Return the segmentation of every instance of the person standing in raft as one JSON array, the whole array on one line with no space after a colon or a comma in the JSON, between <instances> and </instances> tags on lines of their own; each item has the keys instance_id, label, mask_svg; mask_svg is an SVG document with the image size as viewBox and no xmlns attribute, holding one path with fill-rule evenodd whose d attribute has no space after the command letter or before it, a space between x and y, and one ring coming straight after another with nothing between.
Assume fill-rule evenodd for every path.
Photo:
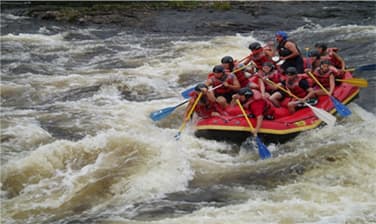
<instances>
[{"instance_id":1,"label":"person standing in raft","mask_svg":"<svg viewBox=\"0 0 376 224\"><path fill-rule=\"evenodd\" d=\"M298 75L296 68L292 67L288 67L286 70L286 79L283 83L286 89L299 98L298 100L291 99L288 103L287 106L290 113L294 113L297 109L304 107L304 102L306 102L314 106L317 102L317 98L313 98L315 94L315 93L312 87L312 83L309 78L306 74L300 74Z\"/></svg>"},{"instance_id":2,"label":"person standing in raft","mask_svg":"<svg viewBox=\"0 0 376 224\"><path fill-rule=\"evenodd\" d=\"M256 125L253 133L256 137L261 127L264 117L264 115L266 119L274 119L273 116L273 111L270 103L264 99L261 95L261 93L256 90L251 90L250 88L244 87L246 88L241 88L238 92L238 93L233 95L233 99L231 103L232 107L234 108L236 104L236 100L239 99L239 100L243 106L246 112L250 113L254 117L256 118ZM241 110L237 113L241 114Z\"/></svg>"},{"instance_id":3,"label":"person standing in raft","mask_svg":"<svg viewBox=\"0 0 376 224\"><path fill-rule=\"evenodd\" d=\"M192 107L198 96L201 91L203 94L197 104L194 111L195 111L198 116L202 118L208 118L214 116L219 116L223 110L221 108L217 102L215 97L213 93L213 91L208 91L208 87L205 84L201 83L197 85L196 85L195 89L190 94L191 97L187 106L185 110L184 117L185 119L189 119L191 118L187 117L188 113Z\"/></svg>"},{"instance_id":4,"label":"person standing in raft","mask_svg":"<svg viewBox=\"0 0 376 224\"><path fill-rule=\"evenodd\" d=\"M230 103L232 99L232 95L237 92L240 88L240 86L239 82L237 78L234 74L226 74L225 72L225 68L221 65L216 65L213 69L213 73L209 74L208 77L207 81L205 83L206 86L211 86L217 89L213 90L216 98L216 102L220 104L224 110L229 103Z\"/></svg>"},{"instance_id":5,"label":"person standing in raft","mask_svg":"<svg viewBox=\"0 0 376 224\"><path fill-rule=\"evenodd\" d=\"M245 70L240 70L233 73L234 70L238 69L244 65L240 65L230 56L226 56L222 58L221 61L222 64L225 69L225 73L228 75L230 75L232 73L236 76L239 82L240 86L240 88L245 87L249 84L249 80L244 71Z\"/></svg>"},{"instance_id":6,"label":"person standing in raft","mask_svg":"<svg viewBox=\"0 0 376 224\"><path fill-rule=\"evenodd\" d=\"M280 57L279 60L284 60L284 63L279 67L284 71L289 67L295 67L298 73L303 73L304 71L304 63L299 49L296 43L290 40L288 40L288 36L286 32L282 31L278 31L275 35L277 43L278 43L277 50Z\"/></svg>"},{"instance_id":7,"label":"person standing in raft","mask_svg":"<svg viewBox=\"0 0 376 224\"><path fill-rule=\"evenodd\" d=\"M320 62L320 67L316 69L313 73L314 75L317 79L323 86L323 87L327 89L329 93L329 95L332 95L335 88L335 78L339 73L337 69L333 66L332 67L330 61L326 60ZM314 86L314 91L316 95L328 95L318 86Z\"/></svg>"}]
</instances>

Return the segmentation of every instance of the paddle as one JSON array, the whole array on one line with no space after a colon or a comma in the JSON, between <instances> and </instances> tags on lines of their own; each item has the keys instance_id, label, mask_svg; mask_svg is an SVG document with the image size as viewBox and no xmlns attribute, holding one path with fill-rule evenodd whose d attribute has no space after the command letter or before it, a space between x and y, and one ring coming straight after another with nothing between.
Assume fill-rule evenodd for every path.
<instances>
[{"instance_id":1,"label":"paddle","mask_svg":"<svg viewBox=\"0 0 376 224\"><path fill-rule=\"evenodd\" d=\"M305 102L303 103L310 108L315 115L317 117L321 120L325 122L328 126L332 127L335 125L336 119L335 117L326 111L322 109L315 107ZM278 85L269 79L266 79L270 84L281 90L290 96L296 99L300 99L299 98L289 91Z\"/></svg>"},{"instance_id":2,"label":"paddle","mask_svg":"<svg viewBox=\"0 0 376 224\"><path fill-rule=\"evenodd\" d=\"M306 55L305 55L308 59L309 57L309 52L310 48L308 47L306 47L305 50Z\"/></svg>"},{"instance_id":3,"label":"paddle","mask_svg":"<svg viewBox=\"0 0 376 224\"><path fill-rule=\"evenodd\" d=\"M275 56L273 57L272 58L273 62L277 63L277 65L281 65L286 61L284 60L280 60L280 57L279 56Z\"/></svg>"},{"instance_id":4,"label":"paddle","mask_svg":"<svg viewBox=\"0 0 376 224\"><path fill-rule=\"evenodd\" d=\"M180 127L178 133L174 136L176 140L179 140L180 138L181 133L184 129L186 125L187 120L190 118L194 110L200 99L202 95L202 93L201 91L197 98L194 102L186 117L184 118L183 122Z\"/></svg>"},{"instance_id":5,"label":"paddle","mask_svg":"<svg viewBox=\"0 0 376 224\"><path fill-rule=\"evenodd\" d=\"M213 88L210 88L209 91L212 91L223 86L223 84L221 84ZM195 88L194 86L190 92L192 92ZM191 96L187 95L189 96L184 98L188 98Z\"/></svg>"},{"instance_id":6,"label":"paddle","mask_svg":"<svg viewBox=\"0 0 376 224\"><path fill-rule=\"evenodd\" d=\"M361 87L368 87L368 81L364 79L360 78L350 78L348 79L336 79L336 81L342 82L350 84L354 86Z\"/></svg>"},{"instance_id":7,"label":"paddle","mask_svg":"<svg viewBox=\"0 0 376 224\"><path fill-rule=\"evenodd\" d=\"M334 126L336 122L336 118L332 115L326 111L313 106L307 103L304 104L309 107L318 118L326 123L329 127L333 127Z\"/></svg>"},{"instance_id":8,"label":"paddle","mask_svg":"<svg viewBox=\"0 0 376 224\"><path fill-rule=\"evenodd\" d=\"M247 59L249 56L250 55L246 56L239 61L238 63L240 63Z\"/></svg>"},{"instance_id":9,"label":"paddle","mask_svg":"<svg viewBox=\"0 0 376 224\"><path fill-rule=\"evenodd\" d=\"M182 92L181 93L181 97L182 95L185 99L190 98L190 94L193 90L194 92L195 86L198 84L195 84L195 85L187 89Z\"/></svg>"},{"instance_id":10,"label":"paddle","mask_svg":"<svg viewBox=\"0 0 376 224\"><path fill-rule=\"evenodd\" d=\"M253 54L249 54L251 55L248 55L241 59L238 63L240 63L252 56L253 56Z\"/></svg>"},{"instance_id":11,"label":"paddle","mask_svg":"<svg viewBox=\"0 0 376 224\"><path fill-rule=\"evenodd\" d=\"M346 69L346 71L354 72L352 71L367 71L376 70L376 64L368 64L370 65L365 65L357 67L358 68L354 68Z\"/></svg>"},{"instance_id":12,"label":"paddle","mask_svg":"<svg viewBox=\"0 0 376 224\"><path fill-rule=\"evenodd\" d=\"M261 159L266 159L271 157L271 153L270 152L267 148L262 142L259 138L258 136L255 136L256 141L258 149L258 152ZM254 129L251 122L250 121L244 109L239 100L238 98L236 101L236 102L240 108L250 128L250 130L252 133Z\"/></svg>"},{"instance_id":13,"label":"paddle","mask_svg":"<svg viewBox=\"0 0 376 224\"><path fill-rule=\"evenodd\" d=\"M331 96L327 89L324 87L322 85L311 72L308 72L308 73L310 76L320 87L330 98L337 111L341 116L346 117L350 115L351 115L352 112L344 105L333 96Z\"/></svg>"},{"instance_id":14,"label":"paddle","mask_svg":"<svg viewBox=\"0 0 376 224\"><path fill-rule=\"evenodd\" d=\"M171 107L169 107L155 111L151 113L150 114L150 118L154 121L158 121L166 117L172 113L175 109L183 105L189 101L187 100L186 100L181 103L175 106ZM224 84L221 84L213 88L209 89L209 91L212 91L222 86Z\"/></svg>"},{"instance_id":15,"label":"paddle","mask_svg":"<svg viewBox=\"0 0 376 224\"><path fill-rule=\"evenodd\" d=\"M154 121L158 121L166 117L172 113L175 109L187 103L190 100L185 100L185 101L175 106L171 107L164 108L154 112L150 113L150 118Z\"/></svg>"},{"instance_id":16,"label":"paddle","mask_svg":"<svg viewBox=\"0 0 376 224\"><path fill-rule=\"evenodd\" d=\"M189 94L196 88L194 87L198 84L195 85L191 87L190 87L182 92L181 93L181 97L182 95L185 99L190 98L190 95ZM243 66L231 72L233 73L237 72L246 68L254 64L251 63L245 66Z\"/></svg>"}]
</instances>

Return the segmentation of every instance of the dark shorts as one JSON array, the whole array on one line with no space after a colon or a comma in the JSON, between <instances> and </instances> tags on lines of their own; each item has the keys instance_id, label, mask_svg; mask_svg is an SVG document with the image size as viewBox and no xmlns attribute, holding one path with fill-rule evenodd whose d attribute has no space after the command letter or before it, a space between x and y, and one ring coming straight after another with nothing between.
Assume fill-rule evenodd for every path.
<instances>
[{"instance_id":1,"label":"dark shorts","mask_svg":"<svg viewBox=\"0 0 376 224\"><path fill-rule=\"evenodd\" d=\"M292 59L288 59L280 66L284 71L289 67L295 67L298 73L300 74L304 73L304 64L303 60L301 56L299 56L297 57Z\"/></svg>"},{"instance_id":2,"label":"dark shorts","mask_svg":"<svg viewBox=\"0 0 376 224\"><path fill-rule=\"evenodd\" d=\"M271 95L272 95L277 92L281 94L282 98L279 100L283 100L287 95L285 92L279 89L272 91Z\"/></svg>"},{"instance_id":3,"label":"dark shorts","mask_svg":"<svg viewBox=\"0 0 376 224\"><path fill-rule=\"evenodd\" d=\"M307 103L311 105L312 106L316 105L318 103L318 99L316 98L311 98L307 100ZM302 108L307 106L303 103L299 103L298 105L297 103L297 108Z\"/></svg>"}]
</instances>

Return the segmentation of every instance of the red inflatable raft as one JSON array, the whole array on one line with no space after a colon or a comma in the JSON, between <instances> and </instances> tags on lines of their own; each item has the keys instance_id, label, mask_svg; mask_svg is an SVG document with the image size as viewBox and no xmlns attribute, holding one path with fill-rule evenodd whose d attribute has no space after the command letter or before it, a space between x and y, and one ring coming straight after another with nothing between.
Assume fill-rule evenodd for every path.
<instances>
[{"instance_id":1,"label":"red inflatable raft","mask_svg":"<svg viewBox=\"0 0 376 224\"><path fill-rule=\"evenodd\" d=\"M258 135L266 142L283 142L294 137L301 132L318 127L322 122L314 114L310 108L306 107L297 111L293 114L282 117L272 120L264 120L261 128ZM213 117L199 120L196 125L195 135L198 137L202 137L210 139L238 142L238 143L243 141L250 136L249 127L245 119L241 114L236 116L229 116ZM353 100L359 93L359 88L346 83L342 83L336 87L333 95L344 104L347 104ZM315 107L320 108L333 114L337 111L328 96L320 96ZM345 73L345 79L352 78L351 73ZM251 121L254 127L256 123L255 118L250 118Z\"/></svg>"}]
</instances>

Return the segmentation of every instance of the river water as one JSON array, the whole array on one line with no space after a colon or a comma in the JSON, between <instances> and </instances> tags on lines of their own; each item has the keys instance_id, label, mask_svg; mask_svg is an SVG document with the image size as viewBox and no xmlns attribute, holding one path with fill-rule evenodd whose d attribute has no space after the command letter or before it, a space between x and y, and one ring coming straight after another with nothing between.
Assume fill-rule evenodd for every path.
<instances>
[{"instance_id":1,"label":"river water","mask_svg":"<svg viewBox=\"0 0 376 224\"><path fill-rule=\"evenodd\" d=\"M376 58L376 29L375 4L371 2L346 4L317 2L315 14L302 6L291 11L292 2L279 9L280 14L254 18L252 24L275 24L263 29L207 34L143 32L111 26L96 25L82 26L39 21L33 18L6 13L1 16L1 223L229 223L376 223L376 157L375 120L376 109L375 94L376 72L355 72L356 76L368 79L370 87L361 90L359 98L348 106L354 114L345 119L338 117L338 124L332 129L322 128L309 131L284 144L269 144L273 159L261 161L254 152L249 152L234 144L195 138L191 124L187 128L178 142L174 137L182 120L183 108L177 109L172 115L160 122L154 123L149 118L150 112L177 104L183 100L179 94L187 87L204 79L225 54L240 59L249 53L247 47L253 41L266 42L272 40L279 23L299 45L301 49L310 48L317 42L327 42L331 46L338 47L349 67L374 63Z\"/></svg>"}]
</instances>

